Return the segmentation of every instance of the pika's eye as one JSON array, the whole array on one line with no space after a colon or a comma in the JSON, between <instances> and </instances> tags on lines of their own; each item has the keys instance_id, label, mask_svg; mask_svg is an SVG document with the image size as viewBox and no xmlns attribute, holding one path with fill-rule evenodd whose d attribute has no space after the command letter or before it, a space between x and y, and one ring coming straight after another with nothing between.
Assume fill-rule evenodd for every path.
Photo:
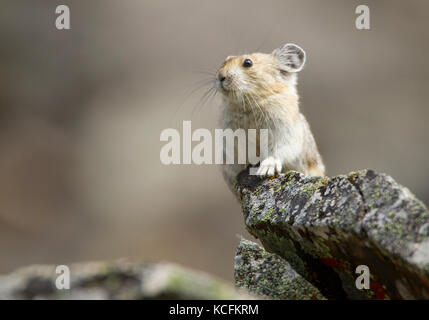
<instances>
[{"instance_id":1,"label":"pika's eye","mask_svg":"<svg viewBox=\"0 0 429 320\"><path fill-rule=\"evenodd\" d=\"M252 60L251 60L247 58L247 59L244 60L242 65L243 65L244 68L248 68L252 66L253 64Z\"/></svg>"}]
</instances>

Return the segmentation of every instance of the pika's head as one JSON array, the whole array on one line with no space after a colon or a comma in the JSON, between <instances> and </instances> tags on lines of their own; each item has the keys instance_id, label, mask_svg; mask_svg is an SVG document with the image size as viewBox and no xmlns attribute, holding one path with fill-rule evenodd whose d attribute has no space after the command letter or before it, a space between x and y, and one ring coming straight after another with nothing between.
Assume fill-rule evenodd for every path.
<instances>
[{"instance_id":1,"label":"pika's head","mask_svg":"<svg viewBox=\"0 0 429 320\"><path fill-rule=\"evenodd\" d=\"M296 73L302 70L306 59L306 54L302 48L294 44L288 43L275 50L270 54L256 53L239 56L228 56L217 72L216 83L216 88L222 93L224 97L231 99L236 99L245 103L247 97L266 97L273 94L277 94L284 90L290 89L294 89L295 83Z\"/></svg>"}]
</instances>

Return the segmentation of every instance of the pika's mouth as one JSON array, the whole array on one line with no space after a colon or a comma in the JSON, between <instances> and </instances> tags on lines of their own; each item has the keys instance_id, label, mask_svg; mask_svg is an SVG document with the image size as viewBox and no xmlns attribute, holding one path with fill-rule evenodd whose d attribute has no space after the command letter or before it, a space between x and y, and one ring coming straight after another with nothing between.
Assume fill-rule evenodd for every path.
<instances>
[{"instance_id":1,"label":"pika's mouth","mask_svg":"<svg viewBox=\"0 0 429 320\"><path fill-rule=\"evenodd\" d=\"M227 94L230 90L229 85L226 80L224 80L216 79L215 84L215 88L219 91L224 94Z\"/></svg>"},{"instance_id":2,"label":"pika's mouth","mask_svg":"<svg viewBox=\"0 0 429 320\"><path fill-rule=\"evenodd\" d=\"M222 72L218 72L216 78L216 88L221 91L227 91L228 89L228 81L226 77Z\"/></svg>"},{"instance_id":3,"label":"pika's mouth","mask_svg":"<svg viewBox=\"0 0 429 320\"><path fill-rule=\"evenodd\" d=\"M223 88L222 84L220 80L216 79L215 82L215 88L219 90L222 89L223 89Z\"/></svg>"}]
</instances>

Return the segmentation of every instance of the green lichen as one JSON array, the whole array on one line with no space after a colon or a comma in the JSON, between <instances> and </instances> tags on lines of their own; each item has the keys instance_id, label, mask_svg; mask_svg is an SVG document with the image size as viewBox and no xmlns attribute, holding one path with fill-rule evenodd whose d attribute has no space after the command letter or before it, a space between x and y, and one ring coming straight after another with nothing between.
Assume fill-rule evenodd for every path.
<instances>
[{"instance_id":1,"label":"green lichen","mask_svg":"<svg viewBox=\"0 0 429 320\"><path fill-rule=\"evenodd\" d=\"M313 195L316 190L322 187L326 187L330 181L330 178L326 177L322 177L324 178L319 178L315 181L314 182L310 182L304 185L301 192L309 196Z\"/></svg>"}]
</instances>

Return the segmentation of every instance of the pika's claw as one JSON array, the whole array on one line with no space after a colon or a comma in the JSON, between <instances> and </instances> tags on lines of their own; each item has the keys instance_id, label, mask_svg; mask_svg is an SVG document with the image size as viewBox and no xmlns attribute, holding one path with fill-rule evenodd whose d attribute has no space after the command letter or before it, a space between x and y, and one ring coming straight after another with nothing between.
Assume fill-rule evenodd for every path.
<instances>
[{"instance_id":1,"label":"pika's claw","mask_svg":"<svg viewBox=\"0 0 429 320\"><path fill-rule=\"evenodd\" d=\"M273 157L269 157L264 160L261 163L256 173L257 175L262 176L273 176L277 173L280 174L282 170L282 166L281 161Z\"/></svg>"}]
</instances>

